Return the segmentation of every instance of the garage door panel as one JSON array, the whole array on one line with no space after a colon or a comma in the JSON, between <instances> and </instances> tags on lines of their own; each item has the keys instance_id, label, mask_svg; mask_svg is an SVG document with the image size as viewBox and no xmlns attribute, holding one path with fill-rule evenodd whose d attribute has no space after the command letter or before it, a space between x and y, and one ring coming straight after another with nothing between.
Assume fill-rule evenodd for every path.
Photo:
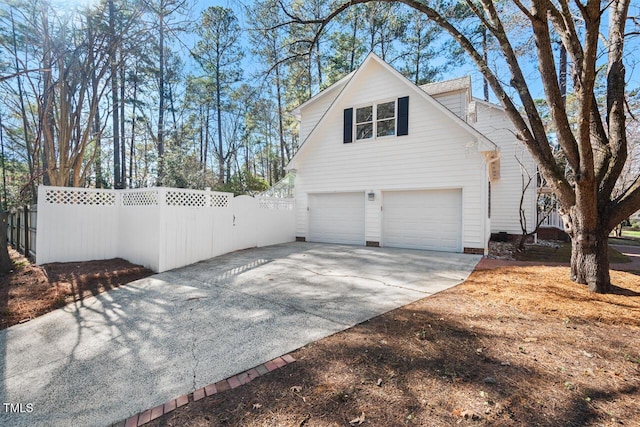
<instances>
[{"instance_id":1,"label":"garage door panel","mask_svg":"<svg viewBox=\"0 0 640 427\"><path fill-rule=\"evenodd\" d=\"M459 252L461 248L461 207L462 201L461 190L426 190L424 191L393 191L383 193L383 242L384 246L446 251Z\"/></svg>"},{"instance_id":2,"label":"garage door panel","mask_svg":"<svg viewBox=\"0 0 640 427\"><path fill-rule=\"evenodd\" d=\"M365 215L364 192L344 193L309 194L309 241L316 242L364 245L365 235L364 219Z\"/></svg>"}]
</instances>

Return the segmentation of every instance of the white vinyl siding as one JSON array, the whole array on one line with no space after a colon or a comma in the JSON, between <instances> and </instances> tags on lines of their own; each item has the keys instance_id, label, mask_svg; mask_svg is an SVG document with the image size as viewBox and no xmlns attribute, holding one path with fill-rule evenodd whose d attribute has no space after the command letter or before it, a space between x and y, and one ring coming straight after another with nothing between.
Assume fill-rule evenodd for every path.
<instances>
[{"instance_id":1,"label":"white vinyl siding","mask_svg":"<svg viewBox=\"0 0 640 427\"><path fill-rule=\"evenodd\" d=\"M451 190L393 191L383 193L383 246L454 252L461 252L462 202L462 192L458 189Z\"/></svg>"},{"instance_id":2,"label":"white vinyl siding","mask_svg":"<svg viewBox=\"0 0 640 427\"><path fill-rule=\"evenodd\" d=\"M309 241L316 242L363 245L365 241L365 206L364 193L360 192L309 194Z\"/></svg>"},{"instance_id":3,"label":"white vinyl siding","mask_svg":"<svg viewBox=\"0 0 640 427\"><path fill-rule=\"evenodd\" d=\"M467 100L466 91L459 91L461 92L438 94L433 96L435 99L459 117L466 121L467 104Z\"/></svg>"},{"instance_id":4,"label":"white vinyl siding","mask_svg":"<svg viewBox=\"0 0 640 427\"><path fill-rule=\"evenodd\" d=\"M455 121L440 111L398 78L390 73L375 61L371 61L345 91L341 100L333 105L321 127L317 128L305 149L296 156L290 167L297 169L296 188L297 236L307 236L307 208L310 202L306 198L308 193L329 192L334 191L367 193L373 190L376 195L374 201L365 200L366 222L365 240L381 242L382 214L380 208L381 192L399 190L461 188L462 192L462 247L485 248L486 192L484 188L487 180L485 162L472 136ZM398 138L384 138L375 143L343 144L343 110L354 106L372 104L388 98L391 93L397 97L410 96L409 113L409 135Z\"/></svg>"},{"instance_id":5,"label":"white vinyl siding","mask_svg":"<svg viewBox=\"0 0 640 427\"><path fill-rule=\"evenodd\" d=\"M331 105L331 104L340 92L346 83L346 82L343 83L331 88L329 93L324 94L316 101L303 108L301 112L303 119L300 125L300 132L299 139L302 144L305 140Z\"/></svg>"},{"instance_id":6,"label":"white vinyl siding","mask_svg":"<svg viewBox=\"0 0 640 427\"><path fill-rule=\"evenodd\" d=\"M523 172L518 161L519 159L534 179L525 194L523 205L529 232L534 229L536 218L536 180L535 176L536 168L533 160L523 144L514 137L514 127L502 109L477 101L477 110L478 120L473 126L484 134L500 147L500 179L493 181L491 185L492 208L491 213L491 233L506 232L512 234L521 234L521 227L519 221L519 213L520 199L522 192L522 180Z\"/></svg>"}]
</instances>

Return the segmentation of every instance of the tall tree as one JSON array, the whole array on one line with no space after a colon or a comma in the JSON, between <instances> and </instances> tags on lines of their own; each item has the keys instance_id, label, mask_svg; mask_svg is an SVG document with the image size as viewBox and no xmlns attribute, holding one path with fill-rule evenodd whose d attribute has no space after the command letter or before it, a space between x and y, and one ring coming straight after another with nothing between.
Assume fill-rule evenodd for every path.
<instances>
[{"instance_id":1,"label":"tall tree","mask_svg":"<svg viewBox=\"0 0 640 427\"><path fill-rule=\"evenodd\" d=\"M114 4L114 0L108 0L109 28L109 36L111 43L111 50L109 53L109 63L111 87L112 107L112 124L113 144L114 188L119 189L124 188L121 171L120 124L121 117L120 114L120 107L118 77L119 66L118 65L118 50L119 44L116 26L116 9Z\"/></svg>"},{"instance_id":2,"label":"tall tree","mask_svg":"<svg viewBox=\"0 0 640 427\"><path fill-rule=\"evenodd\" d=\"M473 12L476 22L483 26L498 41L500 58L507 67L509 76L498 76L489 65L477 47L463 32L469 21L457 21L447 15L449 4L432 5L416 0L388 0L389 3L403 3L423 14L452 36L472 60L486 79L516 129L516 136L526 147L538 166L539 171L558 200L566 231L572 239L571 278L578 283L587 284L593 292L606 292L611 289L608 253L608 235L617 224L640 208L640 176L624 189L617 198L611 195L626 163L628 154L625 103L625 26L627 22L630 0L614 0L604 3L597 0L587 0L572 6L565 1L532 0L526 4L516 0L511 3L483 0L478 3L467 0L467 5ZM568 175L557 162L541 116L530 90L531 73L526 73L515 49L523 31L535 41L535 54L538 66L538 80L542 85L556 132L557 142L572 173ZM563 101L554 59L553 33L558 35L572 63L573 91L578 103L577 126L572 129ZM600 103L595 90L600 47L605 49L607 62L606 95ZM357 3L369 3L371 0L353 0L338 6L322 21L300 19L296 21L326 26L335 16ZM515 16L522 21L517 33L509 31L505 20Z\"/></svg>"},{"instance_id":3,"label":"tall tree","mask_svg":"<svg viewBox=\"0 0 640 427\"><path fill-rule=\"evenodd\" d=\"M241 35L241 30L233 10L216 6L207 8L202 15L201 25L197 28L197 32L200 38L193 53L196 59L204 71L212 75L215 86L214 104L216 117L217 143L214 151L218 161L218 177L221 182L225 182L226 176L226 166L232 151L229 144L225 144L223 132L223 111L226 107L225 103L229 96L233 85L239 81L242 72L240 67L243 54L240 43Z\"/></svg>"},{"instance_id":4,"label":"tall tree","mask_svg":"<svg viewBox=\"0 0 640 427\"><path fill-rule=\"evenodd\" d=\"M266 171L270 182L284 175L284 170L286 163L291 157L291 148L285 137L286 94L297 94L304 93L304 97L310 96L310 74L302 71L308 67L308 57L300 59L295 48L289 50L288 56L283 53L287 35L281 28L277 28L277 24L282 18L281 9L276 1L266 1L256 5L254 20L255 28L251 33L252 50L253 54L260 58L264 66L261 75L265 89L270 87L275 96L275 100L279 154L279 166L273 175L271 168Z\"/></svg>"},{"instance_id":5,"label":"tall tree","mask_svg":"<svg viewBox=\"0 0 640 427\"><path fill-rule=\"evenodd\" d=\"M108 71L107 55L111 48L109 37L94 37L87 29L87 21L75 12L70 15L49 15L50 10L46 8L41 10L40 19L35 29L41 42L40 49L43 72L42 85L32 80L32 87L41 88L41 92L34 94L38 110L38 140L42 145L43 165L46 178L52 185L65 185L82 186L92 165L84 160L91 141L95 116L105 88L92 84L93 70L98 80L104 79ZM53 17L53 26L49 21ZM104 13L103 9L96 13Z\"/></svg>"},{"instance_id":6,"label":"tall tree","mask_svg":"<svg viewBox=\"0 0 640 427\"><path fill-rule=\"evenodd\" d=\"M365 17L362 12L363 5L357 5L336 18L341 27L334 31L329 35L330 43L330 49L327 74L328 84L334 83L347 74L351 73L361 61L366 51L360 34L363 29Z\"/></svg>"},{"instance_id":7,"label":"tall tree","mask_svg":"<svg viewBox=\"0 0 640 427\"><path fill-rule=\"evenodd\" d=\"M156 77L158 85L157 128L156 133L154 137L157 151L157 172L156 185L163 185L164 166L165 140L166 133L165 128L166 124L165 119L166 108L165 103L167 99L166 82L166 59L168 51L167 46L167 37L169 33L176 33L181 29L179 25L171 25L171 21L172 17L184 9L188 0L142 0L147 10L151 12L153 21L148 25L153 26L157 25L157 35L156 44L157 60Z\"/></svg>"},{"instance_id":8,"label":"tall tree","mask_svg":"<svg viewBox=\"0 0 640 427\"><path fill-rule=\"evenodd\" d=\"M402 70L403 74L417 85L433 82L441 72L443 67L433 65L435 57L437 57L436 42L441 33L441 29L431 22L422 14L413 14L408 20L408 25L406 30L400 38L404 46L403 55L405 64Z\"/></svg>"},{"instance_id":9,"label":"tall tree","mask_svg":"<svg viewBox=\"0 0 640 427\"><path fill-rule=\"evenodd\" d=\"M397 42L404 33L407 27L407 14L405 9L399 4L394 4L394 2L364 2L364 16L366 16L364 33L367 34L368 51L375 53L388 63L392 64L401 56L397 51Z\"/></svg>"}]
</instances>

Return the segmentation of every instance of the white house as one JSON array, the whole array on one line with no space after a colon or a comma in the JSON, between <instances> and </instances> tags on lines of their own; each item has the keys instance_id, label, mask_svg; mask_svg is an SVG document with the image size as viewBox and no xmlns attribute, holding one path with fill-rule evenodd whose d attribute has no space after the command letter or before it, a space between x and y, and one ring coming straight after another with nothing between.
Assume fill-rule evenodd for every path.
<instances>
[{"instance_id":1,"label":"white house","mask_svg":"<svg viewBox=\"0 0 640 427\"><path fill-rule=\"evenodd\" d=\"M521 234L519 211L522 192L522 163L534 179L524 195L524 207L529 229L533 229L536 218L536 195L535 164L514 135L513 127L501 107L472 98L470 77L417 87L375 54L370 54L358 69L298 107L294 112L299 119L301 147L287 167L295 173L296 235L299 240L362 245L423 249L486 254L491 233Z\"/></svg>"}]
</instances>

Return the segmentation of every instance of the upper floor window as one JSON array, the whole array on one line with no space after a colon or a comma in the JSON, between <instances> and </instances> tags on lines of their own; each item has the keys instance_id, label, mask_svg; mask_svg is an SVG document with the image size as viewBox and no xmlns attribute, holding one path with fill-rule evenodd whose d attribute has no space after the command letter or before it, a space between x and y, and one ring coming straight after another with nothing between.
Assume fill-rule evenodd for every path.
<instances>
[{"instance_id":1,"label":"upper floor window","mask_svg":"<svg viewBox=\"0 0 640 427\"><path fill-rule=\"evenodd\" d=\"M395 135L395 116L396 106L395 101L388 102L356 108L355 117L355 124L356 140L362 140L378 137L391 136Z\"/></svg>"},{"instance_id":2,"label":"upper floor window","mask_svg":"<svg viewBox=\"0 0 640 427\"><path fill-rule=\"evenodd\" d=\"M344 110L344 134L343 143L351 143L355 134L355 141L398 135L396 136L408 135L408 97L403 97L396 100L354 108L349 108Z\"/></svg>"},{"instance_id":3,"label":"upper floor window","mask_svg":"<svg viewBox=\"0 0 640 427\"><path fill-rule=\"evenodd\" d=\"M373 106L365 106L367 107L356 108L356 140L369 139L373 137Z\"/></svg>"},{"instance_id":4,"label":"upper floor window","mask_svg":"<svg viewBox=\"0 0 640 427\"><path fill-rule=\"evenodd\" d=\"M396 113L396 106L395 101L387 102L386 103L378 104L376 110L376 133L377 137L390 136L395 135L396 121L395 122Z\"/></svg>"}]
</instances>

